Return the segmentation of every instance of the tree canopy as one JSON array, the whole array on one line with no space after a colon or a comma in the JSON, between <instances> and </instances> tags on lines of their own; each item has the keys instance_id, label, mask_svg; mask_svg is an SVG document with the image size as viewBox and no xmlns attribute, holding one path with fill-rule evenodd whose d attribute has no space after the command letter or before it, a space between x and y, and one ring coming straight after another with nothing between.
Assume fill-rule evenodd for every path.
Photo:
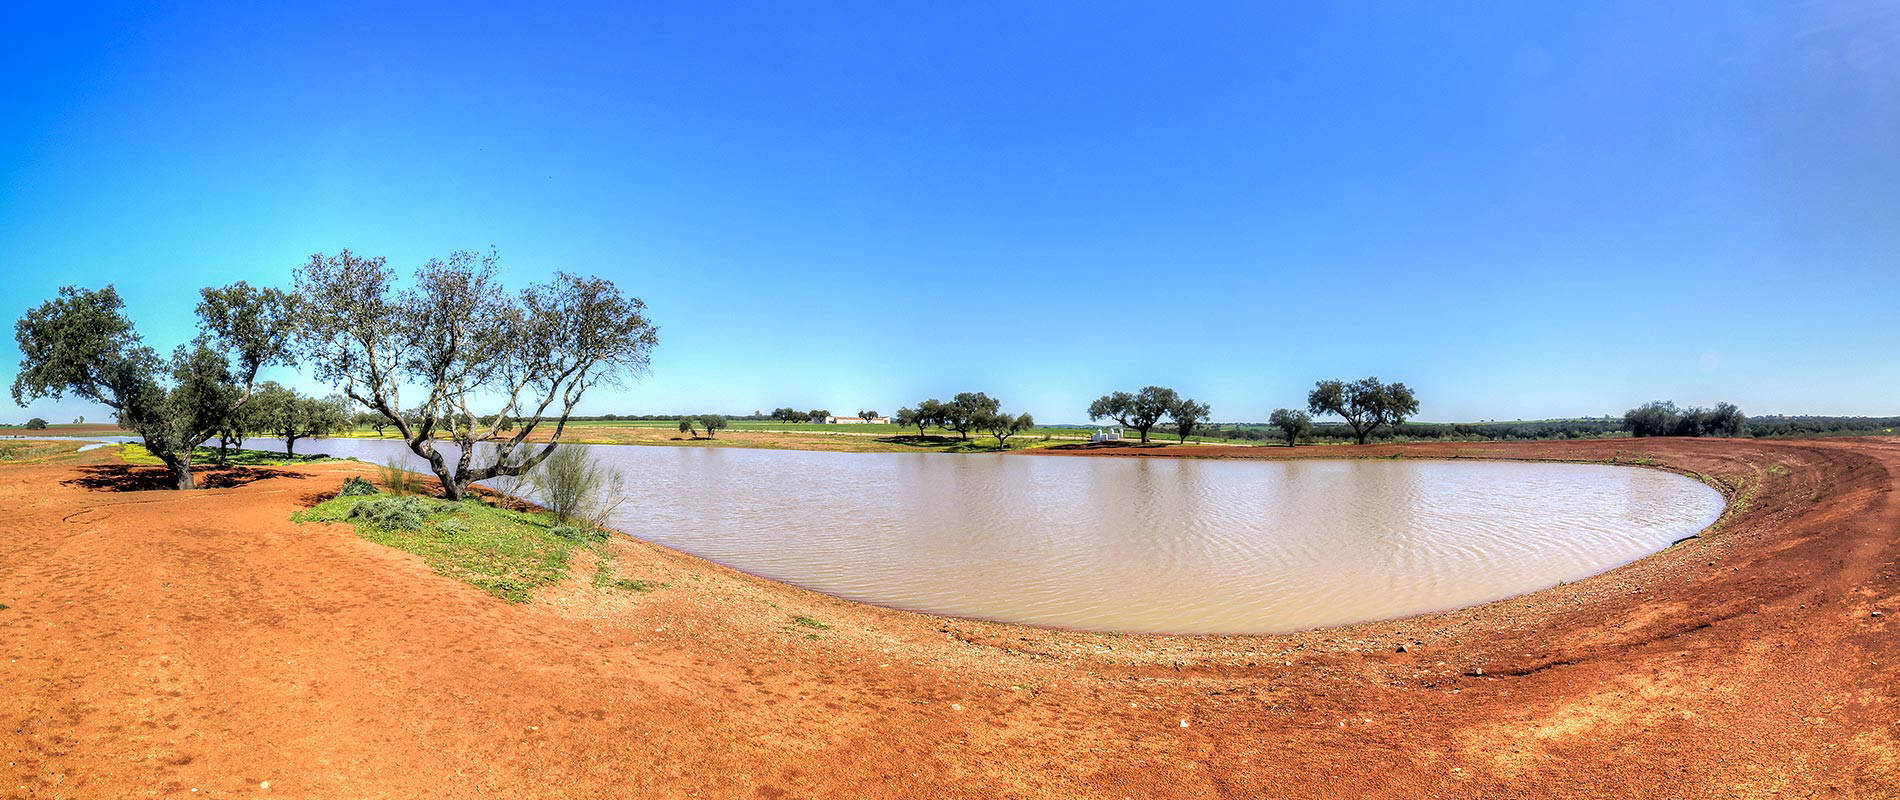
<instances>
[{"instance_id":1,"label":"tree canopy","mask_svg":"<svg viewBox=\"0 0 1900 800\"><path fill-rule=\"evenodd\" d=\"M1289 446L1295 446L1300 439L1308 435L1312 429L1311 416L1306 412L1282 408L1272 412L1269 419L1269 424L1279 429Z\"/></svg>"},{"instance_id":2,"label":"tree canopy","mask_svg":"<svg viewBox=\"0 0 1900 800\"><path fill-rule=\"evenodd\" d=\"M1310 411L1314 414L1333 414L1341 417L1353 431L1358 444L1365 444L1373 432L1382 425L1395 426L1402 424L1409 415L1417 413L1418 403L1412 392L1402 383L1383 384L1375 376L1349 382L1337 380L1318 380L1308 398Z\"/></svg>"},{"instance_id":3,"label":"tree canopy","mask_svg":"<svg viewBox=\"0 0 1900 800\"><path fill-rule=\"evenodd\" d=\"M893 421L898 425L917 428L919 438L923 437L929 427L941 424L944 416L943 403L935 398L922 401L915 407L900 408Z\"/></svg>"},{"instance_id":4,"label":"tree canopy","mask_svg":"<svg viewBox=\"0 0 1900 800\"><path fill-rule=\"evenodd\" d=\"M415 271L412 287L400 290L384 258L363 258L346 249L334 255L314 254L296 275L297 293L304 301L296 332L300 347L319 379L341 388L347 398L386 417L437 476L448 499L459 499L473 481L522 475L554 450L574 409L590 388L616 384L644 372L658 335L638 297L625 296L611 281L563 273L512 295L504 291L497 275L499 256L465 251L429 261ZM435 444L439 436L457 444L454 465ZM527 439L551 423L545 443L524 448ZM402 394L417 389L419 402L405 410ZM513 420L513 435L502 436L503 419Z\"/></svg>"},{"instance_id":5,"label":"tree canopy","mask_svg":"<svg viewBox=\"0 0 1900 800\"><path fill-rule=\"evenodd\" d=\"M1718 403L1714 409L1693 408L1682 411L1671 401L1655 401L1625 412L1625 424L1635 437L1667 436L1710 436L1733 437L1742 435L1748 420L1735 405L1726 402Z\"/></svg>"},{"instance_id":6,"label":"tree canopy","mask_svg":"<svg viewBox=\"0 0 1900 800\"><path fill-rule=\"evenodd\" d=\"M196 309L202 332L190 345L178 345L168 363L142 341L113 286L94 291L70 286L60 289L57 297L30 311L15 324L15 337L23 356L11 393L19 405L47 395L59 400L66 392L112 408L121 426L139 434L146 448L172 472L177 489L196 488L190 466L196 446L217 433L228 417L250 400L258 371L269 364L290 362L289 334L299 306L297 299L276 289L252 287L242 281L226 287L202 289Z\"/></svg>"},{"instance_id":7,"label":"tree canopy","mask_svg":"<svg viewBox=\"0 0 1900 800\"><path fill-rule=\"evenodd\" d=\"M956 431L963 440L968 440L970 431L979 429L985 420L999 412L1001 402L981 392L963 392L954 396L950 402L940 406L939 424L946 429Z\"/></svg>"},{"instance_id":8,"label":"tree canopy","mask_svg":"<svg viewBox=\"0 0 1900 800\"><path fill-rule=\"evenodd\" d=\"M998 448L1005 448L1009 438L1034 427L1034 420L1029 413L1014 415L999 411L982 415L976 422L980 429L995 436Z\"/></svg>"},{"instance_id":9,"label":"tree canopy","mask_svg":"<svg viewBox=\"0 0 1900 800\"><path fill-rule=\"evenodd\" d=\"M1136 393L1116 392L1100 397L1089 406L1088 413L1091 420L1111 418L1123 426L1137 431L1141 442L1147 443L1151 429L1174 408L1182 402L1175 390L1157 386L1147 386Z\"/></svg>"},{"instance_id":10,"label":"tree canopy","mask_svg":"<svg viewBox=\"0 0 1900 800\"><path fill-rule=\"evenodd\" d=\"M1211 413L1209 405L1182 397L1169 410L1169 416L1179 441L1185 443L1185 438L1193 433L1195 428L1207 420Z\"/></svg>"},{"instance_id":11,"label":"tree canopy","mask_svg":"<svg viewBox=\"0 0 1900 800\"><path fill-rule=\"evenodd\" d=\"M244 415L252 420L250 430L270 434L285 441L285 455L294 455L294 442L300 439L328 436L349 427L348 406L341 396L322 399L306 396L292 389L268 381L258 386L252 414Z\"/></svg>"}]
</instances>

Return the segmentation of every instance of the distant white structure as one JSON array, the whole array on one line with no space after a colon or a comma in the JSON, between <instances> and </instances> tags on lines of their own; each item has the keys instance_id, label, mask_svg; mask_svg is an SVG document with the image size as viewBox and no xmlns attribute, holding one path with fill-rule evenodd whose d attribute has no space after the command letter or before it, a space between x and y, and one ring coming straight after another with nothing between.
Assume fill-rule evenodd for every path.
<instances>
[{"instance_id":1,"label":"distant white structure","mask_svg":"<svg viewBox=\"0 0 1900 800\"><path fill-rule=\"evenodd\" d=\"M1123 438L1123 429L1119 427L1105 429L1098 429L1090 438L1091 443L1096 443L1114 441L1118 441Z\"/></svg>"},{"instance_id":2,"label":"distant white structure","mask_svg":"<svg viewBox=\"0 0 1900 800\"><path fill-rule=\"evenodd\" d=\"M829 416L824 419L824 424L890 424L890 418L881 416L868 419L853 416L851 417Z\"/></svg>"}]
</instances>

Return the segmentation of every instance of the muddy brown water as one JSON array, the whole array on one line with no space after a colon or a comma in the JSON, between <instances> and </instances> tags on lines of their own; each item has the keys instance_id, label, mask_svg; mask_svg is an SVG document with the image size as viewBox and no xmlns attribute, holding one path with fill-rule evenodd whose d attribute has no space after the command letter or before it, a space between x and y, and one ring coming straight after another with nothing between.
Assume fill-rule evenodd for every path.
<instances>
[{"instance_id":1,"label":"muddy brown water","mask_svg":"<svg viewBox=\"0 0 1900 800\"><path fill-rule=\"evenodd\" d=\"M1590 464L1399 460L1231 461L1180 459L1070 459L991 455L844 453L695 447L589 446L627 475L628 496L614 518L615 527L631 535L763 576L863 602L944 614L1066 628L1153 633L1268 633L1410 615L1485 602L1592 575L1657 551L1712 524L1724 508L1720 493L1690 478L1652 469ZM379 462L408 452L392 441L337 439L299 443L299 449ZM273 440L252 440L246 446L275 449Z\"/></svg>"}]
</instances>

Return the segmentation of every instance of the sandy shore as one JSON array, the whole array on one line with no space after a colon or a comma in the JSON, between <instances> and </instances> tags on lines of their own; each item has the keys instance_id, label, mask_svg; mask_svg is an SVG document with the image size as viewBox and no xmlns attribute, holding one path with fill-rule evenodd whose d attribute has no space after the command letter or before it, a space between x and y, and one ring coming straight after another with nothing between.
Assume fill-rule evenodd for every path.
<instances>
[{"instance_id":1,"label":"sandy shore","mask_svg":"<svg viewBox=\"0 0 1900 800\"><path fill-rule=\"evenodd\" d=\"M524 605L507 605L341 527L288 521L362 464L220 471L201 492L138 491L158 470L120 466L108 450L49 463L0 466L0 743L4 794L28 797L1407 797L1900 797L1900 510L1893 503L1900 439L1777 441L1664 440L1305 448L1180 448L1166 455L1273 457L1403 456L1643 461L1705 476L1732 496L1734 511L1706 535L1596 578L1476 608L1383 623L1268 637L1161 637L1084 634L933 617L851 603L752 577L636 540L617 543L618 574L666 583L649 594L596 591L580 576ZM793 624L796 614L825 621L823 632Z\"/></svg>"}]
</instances>

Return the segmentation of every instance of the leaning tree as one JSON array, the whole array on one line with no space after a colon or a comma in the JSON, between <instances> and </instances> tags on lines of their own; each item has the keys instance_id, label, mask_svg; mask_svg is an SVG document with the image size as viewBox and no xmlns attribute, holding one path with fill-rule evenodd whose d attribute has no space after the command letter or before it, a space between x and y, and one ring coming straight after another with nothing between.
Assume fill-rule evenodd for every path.
<instances>
[{"instance_id":1,"label":"leaning tree","mask_svg":"<svg viewBox=\"0 0 1900 800\"><path fill-rule=\"evenodd\" d=\"M298 331L299 346L320 379L339 387L349 399L384 416L439 479L445 498L460 499L474 481L523 475L545 459L557 445L574 410L588 390L600 384L615 385L646 370L657 335L640 299L622 294L610 281L562 273L511 296L497 279L498 255L460 251L420 266L409 289L399 289L383 257L365 258L345 250L333 255L315 254L297 273L297 292L305 301ZM539 432L546 435L539 447L522 447ZM414 390L416 405L405 407L402 394ZM513 433L503 436L503 419L513 424ZM438 439L454 444L446 454Z\"/></svg>"},{"instance_id":2,"label":"leaning tree","mask_svg":"<svg viewBox=\"0 0 1900 800\"><path fill-rule=\"evenodd\" d=\"M1148 443L1150 430L1182 400L1174 390L1156 386L1148 386L1133 394L1126 392L1116 392L1100 397L1089 406L1088 415L1091 420L1097 420L1105 417L1113 419L1124 427L1138 431L1142 443Z\"/></svg>"},{"instance_id":3,"label":"leaning tree","mask_svg":"<svg viewBox=\"0 0 1900 800\"><path fill-rule=\"evenodd\" d=\"M1406 418L1418 412L1418 403L1412 392L1402 383L1383 384L1375 376L1348 383L1337 380L1318 381L1309 395L1309 410L1314 414L1334 414L1341 417L1353 431L1359 445L1364 445L1375 430L1382 425L1394 427L1403 424Z\"/></svg>"},{"instance_id":4,"label":"leaning tree","mask_svg":"<svg viewBox=\"0 0 1900 800\"><path fill-rule=\"evenodd\" d=\"M111 285L96 291L67 286L55 298L32 310L16 323L16 339L23 356L11 397L20 405L47 395L57 399L68 393L112 408L121 426L139 435L148 451L169 469L179 490L196 488L191 469L195 448L215 434L250 402L259 369L288 360L288 346L298 305L296 299L272 288L255 288L241 281L226 287L202 289L196 309L202 332L190 345L177 346L168 365L142 339L123 312L124 302Z\"/></svg>"}]
</instances>

